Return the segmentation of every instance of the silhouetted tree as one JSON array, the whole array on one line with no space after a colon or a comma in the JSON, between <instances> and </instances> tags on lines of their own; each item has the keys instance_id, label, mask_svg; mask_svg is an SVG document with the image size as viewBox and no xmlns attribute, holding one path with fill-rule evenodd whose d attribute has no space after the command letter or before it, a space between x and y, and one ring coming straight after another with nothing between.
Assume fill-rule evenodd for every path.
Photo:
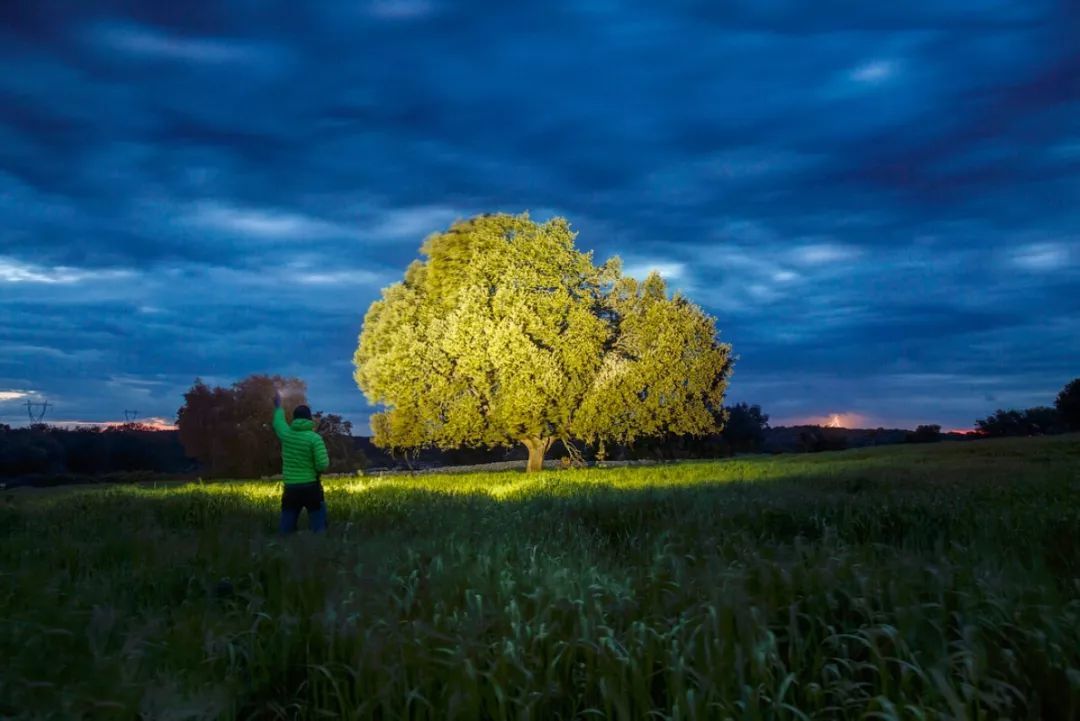
<instances>
[{"instance_id":1,"label":"silhouetted tree","mask_svg":"<svg viewBox=\"0 0 1080 721\"><path fill-rule=\"evenodd\" d=\"M291 420L292 410L298 405L306 403L306 384L298 379L278 376L252 375L236 383L230 388L211 388L199 379L184 396L185 404L179 409L177 423L182 444L189 456L199 461L207 474L216 477L260 477L280 472L280 445L271 427L275 389L281 391L287 417Z\"/></svg>"},{"instance_id":2,"label":"silhouetted tree","mask_svg":"<svg viewBox=\"0 0 1080 721\"><path fill-rule=\"evenodd\" d=\"M36 425L22 428L0 427L0 476L10 477L31 476L49 477L34 480L51 482L62 475L68 483L88 476L130 471L175 474L190 471L193 465L185 456L176 431L161 431L137 424L126 424L114 427L82 427L70 429Z\"/></svg>"},{"instance_id":3,"label":"silhouetted tree","mask_svg":"<svg viewBox=\"0 0 1080 721\"><path fill-rule=\"evenodd\" d=\"M1061 415L1056 408L1047 406L1040 406L1027 409L1024 413L1025 420L1030 430L1032 435L1047 435L1065 433L1066 427Z\"/></svg>"},{"instance_id":4,"label":"silhouetted tree","mask_svg":"<svg viewBox=\"0 0 1080 721\"><path fill-rule=\"evenodd\" d=\"M843 429L824 428L819 426L810 426L799 432L799 450L803 452L818 452L844 450L848 448L848 440L843 434Z\"/></svg>"},{"instance_id":5,"label":"silhouetted tree","mask_svg":"<svg viewBox=\"0 0 1080 721\"><path fill-rule=\"evenodd\" d=\"M921 443L936 442L941 440L941 426L937 424L928 424L926 425L919 425L914 432L908 433L906 439L907 443Z\"/></svg>"},{"instance_id":6,"label":"silhouetted tree","mask_svg":"<svg viewBox=\"0 0 1080 721\"><path fill-rule=\"evenodd\" d=\"M765 437L765 431L769 429L769 416L762 411L760 405L749 405L745 403L738 403L725 409L727 418L721 433L722 437L728 444L732 452L755 452L760 450Z\"/></svg>"},{"instance_id":7,"label":"silhouetted tree","mask_svg":"<svg viewBox=\"0 0 1080 721\"><path fill-rule=\"evenodd\" d=\"M1028 435L1027 428L1022 415L1019 411L998 409L995 413L984 419L976 419L976 428L981 434L994 437L1011 436L1021 436Z\"/></svg>"},{"instance_id":8,"label":"silhouetted tree","mask_svg":"<svg viewBox=\"0 0 1080 721\"><path fill-rule=\"evenodd\" d=\"M179 409L177 424L181 442L188 456L198 460L203 467L208 469L213 467L218 448L224 444L218 437L225 422L223 418L223 410L231 401L231 396L228 390L220 387L212 388L204 383L201 379L196 379L194 385L184 395L184 405Z\"/></svg>"},{"instance_id":9,"label":"silhouetted tree","mask_svg":"<svg viewBox=\"0 0 1080 721\"><path fill-rule=\"evenodd\" d=\"M359 470L367 467L367 459L364 453L356 447L351 435L352 429L352 424L337 414L325 414L321 412L312 415L316 425L315 429L323 438L331 460L329 472L336 473L345 473Z\"/></svg>"},{"instance_id":10,"label":"silhouetted tree","mask_svg":"<svg viewBox=\"0 0 1080 721\"><path fill-rule=\"evenodd\" d=\"M1080 377L1068 383L1059 393L1055 401L1055 407L1060 416L1062 423L1070 430L1080 430Z\"/></svg>"},{"instance_id":11,"label":"silhouetted tree","mask_svg":"<svg viewBox=\"0 0 1080 721\"><path fill-rule=\"evenodd\" d=\"M976 425L978 432L984 435L994 437L1045 435L1063 432L1064 426L1061 416L1055 408L1041 406L1020 411L999 409L988 418L977 420Z\"/></svg>"},{"instance_id":12,"label":"silhouetted tree","mask_svg":"<svg viewBox=\"0 0 1080 721\"><path fill-rule=\"evenodd\" d=\"M66 470L64 448L51 432L45 430L28 428L20 431L11 431L4 434L4 443L0 445L0 467L5 475L11 476L40 474L61 473Z\"/></svg>"}]
</instances>

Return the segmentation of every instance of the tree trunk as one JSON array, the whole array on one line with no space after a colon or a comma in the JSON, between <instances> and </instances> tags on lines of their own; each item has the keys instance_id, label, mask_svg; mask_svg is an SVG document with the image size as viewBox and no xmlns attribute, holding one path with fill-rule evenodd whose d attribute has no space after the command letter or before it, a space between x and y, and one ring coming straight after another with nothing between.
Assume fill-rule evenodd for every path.
<instances>
[{"instance_id":1,"label":"tree trunk","mask_svg":"<svg viewBox=\"0 0 1080 721\"><path fill-rule=\"evenodd\" d=\"M554 438L543 438L536 437L532 438L526 438L521 441L529 450L529 456L527 468L527 472L533 472L542 470L544 457L547 451L554 442Z\"/></svg>"}]
</instances>

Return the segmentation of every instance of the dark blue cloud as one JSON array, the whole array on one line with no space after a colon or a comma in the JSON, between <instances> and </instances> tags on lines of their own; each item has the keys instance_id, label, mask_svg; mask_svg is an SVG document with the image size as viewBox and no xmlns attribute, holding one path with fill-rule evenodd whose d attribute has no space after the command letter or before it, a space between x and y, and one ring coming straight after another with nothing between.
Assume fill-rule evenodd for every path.
<instances>
[{"instance_id":1,"label":"dark blue cloud","mask_svg":"<svg viewBox=\"0 0 1080 721\"><path fill-rule=\"evenodd\" d=\"M362 420L370 412L351 380L350 358L366 305L401 273L425 235L475 212L504 210L567 215L598 255L620 254L635 273L657 268L712 312L740 356L731 396L761 403L780 420L849 412L876 424L931 422L963 426L999 405L1044 403L1080 369L1080 293L1080 58L1075 7L1054 1L874 4L845 2L506 3L387 0L353 3L326 0L261 11L241 2L8 3L0 6L0 54L9 70L0 81L0 416L15 421L23 392L48 397L65 419L114 420L124 407L171 417L195 375L225 383L251 372L297 373L309 379L315 403Z\"/></svg>"}]
</instances>

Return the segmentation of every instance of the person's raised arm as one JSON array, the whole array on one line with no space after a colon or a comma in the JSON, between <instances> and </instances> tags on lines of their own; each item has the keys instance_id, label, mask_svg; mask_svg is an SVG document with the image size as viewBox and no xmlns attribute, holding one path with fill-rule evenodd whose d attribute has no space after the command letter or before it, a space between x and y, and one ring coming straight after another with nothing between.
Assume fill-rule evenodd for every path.
<instances>
[{"instance_id":1,"label":"person's raised arm","mask_svg":"<svg viewBox=\"0 0 1080 721\"><path fill-rule=\"evenodd\" d=\"M279 439L285 437L289 430L289 427L286 421L285 413L281 405L281 396L280 391L275 391L274 404L275 407L272 424L275 432Z\"/></svg>"}]
</instances>

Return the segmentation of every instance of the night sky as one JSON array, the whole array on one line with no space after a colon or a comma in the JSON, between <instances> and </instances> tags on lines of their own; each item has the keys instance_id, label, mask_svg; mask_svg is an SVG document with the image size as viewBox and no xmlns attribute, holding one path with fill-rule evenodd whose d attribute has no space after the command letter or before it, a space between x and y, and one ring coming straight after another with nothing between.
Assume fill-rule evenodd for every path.
<instances>
[{"instance_id":1,"label":"night sky","mask_svg":"<svg viewBox=\"0 0 1080 721\"><path fill-rule=\"evenodd\" d=\"M654 267L711 313L739 357L728 399L762 404L776 425L840 415L846 425L968 427L997 408L1045 405L1080 369L1080 12L1071 2L543 2L108 2L5 0L0 12L0 422L25 421L25 398L48 399L50 420L115 421L128 409L171 420L195 377L226 385L254 371L306 378L313 407L346 414L365 433L369 408L352 380L351 359L364 312L381 287L399 279L425 236L474 213L499 211L566 216L600 259L617 253L635 275Z\"/></svg>"}]
</instances>

